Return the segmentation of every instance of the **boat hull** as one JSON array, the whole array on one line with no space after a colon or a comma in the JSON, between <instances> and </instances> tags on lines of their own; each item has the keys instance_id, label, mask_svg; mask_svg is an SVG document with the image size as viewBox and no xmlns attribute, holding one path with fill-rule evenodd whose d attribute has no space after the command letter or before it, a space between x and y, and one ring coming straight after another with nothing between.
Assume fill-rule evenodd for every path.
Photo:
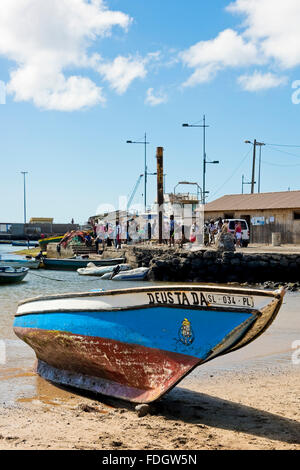
<instances>
[{"instance_id":1,"label":"boat hull","mask_svg":"<svg viewBox=\"0 0 300 470\"><path fill-rule=\"evenodd\" d=\"M86 268L91 261L91 259L64 259L44 258L43 261L45 269L62 270L76 270L80 268ZM114 258L116 259L111 259L93 260L92 262L97 266L112 266L124 263L124 258Z\"/></svg>"},{"instance_id":2,"label":"boat hull","mask_svg":"<svg viewBox=\"0 0 300 470\"><path fill-rule=\"evenodd\" d=\"M60 332L46 331L38 333L34 330L23 331L19 329L15 332L21 338L34 349L38 357L37 370L38 374L47 380L56 383L74 387L133 402L142 403L152 402L165 393L201 362L198 358L132 344L128 344L104 338L99 338Z\"/></svg>"},{"instance_id":3,"label":"boat hull","mask_svg":"<svg viewBox=\"0 0 300 470\"><path fill-rule=\"evenodd\" d=\"M0 272L0 284L9 284L18 283L22 281L28 273L28 269L24 268L18 272Z\"/></svg>"},{"instance_id":4,"label":"boat hull","mask_svg":"<svg viewBox=\"0 0 300 470\"><path fill-rule=\"evenodd\" d=\"M277 314L282 301L282 293L259 311L250 305L252 300L245 296L211 295L212 288L207 288L205 295L199 287L188 290L150 287L99 293L66 294L30 300L20 305L15 319L14 328L16 335L34 349L38 360L37 372L43 377L53 382L71 386L138 403L149 403L161 397L197 366L240 347L256 338L272 321ZM212 301L217 303L223 299L236 303L236 308L212 305Z\"/></svg>"},{"instance_id":5,"label":"boat hull","mask_svg":"<svg viewBox=\"0 0 300 470\"><path fill-rule=\"evenodd\" d=\"M14 268L21 268L23 267L31 269L38 269L40 265L40 261L34 259L30 260L22 259L16 260L18 259L4 259L0 261L0 267L2 266L6 266L8 265Z\"/></svg>"}]
</instances>

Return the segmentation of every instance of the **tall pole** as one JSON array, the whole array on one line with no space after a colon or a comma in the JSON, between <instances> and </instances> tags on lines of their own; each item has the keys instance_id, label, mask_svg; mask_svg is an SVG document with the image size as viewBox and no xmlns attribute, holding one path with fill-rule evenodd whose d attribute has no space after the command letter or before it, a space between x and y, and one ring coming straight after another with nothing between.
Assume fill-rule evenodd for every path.
<instances>
[{"instance_id":1,"label":"tall pole","mask_svg":"<svg viewBox=\"0 0 300 470\"><path fill-rule=\"evenodd\" d=\"M206 119L204 114L203 119L203 195L202 199L203 199L202 203L205 204L206 192L206 149Z\"/></svg>"},{"instance_id":2,"label":"tall pole","mask_svg":"<svg viewBox=\"0 0 300 470\"><path fill-rule=\"evenodd\" d=\"M244 180L244 175L242 175L242 194L243 194Z\"/></svg>"},{"instance_id":3,"label":"tall pole","mask_svg":"<svg viewBox=\"0 0 300 470\"><path fill-rule=\"evenodd\" d=\"M258 193L260 193L260 189L261 175L261 156L262 148L261 148L262 146L260 145L259 163L259 169L258 184Z\"/></svg>"},{"instance_id":4,"label":"tall pole","mask_svg":"<svg viewBox=\"0 0 300 470\"><path fill-rule=\"evenodd\" d=\"M164 202L163 181L164 176L163 167L163 148L161 147L157 147L157 151L156 155L157 159L157 193L158 215L158 224L159 232L159 244L162 244L163 238L163 206Z\"/></svg>"},{"instance_id":5,"label":"tall pole","mask_svg":"<svg viewBox=\"0 0 300 470\"><path fill-rule=\"evenodd\" d=\"M252 172L251 189L251 194L254 194L255 176L255 166L256 154L256 150L257 142L255 138L253 146L253 159Z\"/></svg>"},{"instance_id":6,"label":"tall pole","mask_svg":"<svg viewBox=\"0 0 300 470\"><path fill-rule=\"evenodd\" d=\"M192 125L185 123L181 125L184 127L190 127L203 128L203 182L202 186L203 186L202 200L202 204L205 204L206 194L206 168L208 163L214 164L218 164L220 162L218 161L207 161L206 158L206 128L209 127L206 123L206 117L204 114L203 119L203 124L201 125Z\"/></svg>"},{"instance_id":7,"label":"tall pole","mask_svg":"<svg viewBox=\"0 0 300 470\"><path fill-rule=\"evenodd\" d=\"M21 172L22 175L23 173L24 181L24 224L26 224L26 177L25 179L27 173L29 172Z\"/></svg>"},{"instance_id":8,"label":"tall pole","mask_svg":"<svg viewBox=\"0 0 300 470\"><path fill-rule=\"evenodd\" d=\"M147 137L145 132L145 142L144 140L145 146L145 162L144 179L144 206L145 212L146 214L147 208Z\"/></svg>"},{"instance_id":9,"label":"tall pole","mask_svg":"<svg viewBox=\"0 0 300 470\"><path fill-rule=\"evenodd\" d=\"M262 146L263 146L267 145L265 143L257 142L256 145L259 145L260 149L259 160L259 169L258 186L258 193L260 193L261 185L261 158L262 150Z\"/></svg>"}]
</instances>

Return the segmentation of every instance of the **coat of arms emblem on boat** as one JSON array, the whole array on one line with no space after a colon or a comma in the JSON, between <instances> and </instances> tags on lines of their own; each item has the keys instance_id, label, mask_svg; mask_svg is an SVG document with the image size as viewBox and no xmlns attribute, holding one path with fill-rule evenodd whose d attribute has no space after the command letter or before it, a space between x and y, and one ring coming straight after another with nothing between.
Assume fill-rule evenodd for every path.
<instances>
[{"instance_id":1,"label":"coat of arms emblem on boat","mask_svg":"<svg viewBox=\"0 0 300 470\"><path fill-rule=\"evenodd\" d=\"M185 318L179 330L179 339L183 344L187 346L192 344L195 338L194 335L191 325L190 321L189 320Z\"/></svg>"}]
</instances>

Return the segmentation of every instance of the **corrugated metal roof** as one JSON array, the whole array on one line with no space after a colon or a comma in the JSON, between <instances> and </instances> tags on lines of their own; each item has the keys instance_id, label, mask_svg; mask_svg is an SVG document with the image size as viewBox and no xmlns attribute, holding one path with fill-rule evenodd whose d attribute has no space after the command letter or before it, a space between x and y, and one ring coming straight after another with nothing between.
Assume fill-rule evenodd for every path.
<instances>
[{"instance_id":1,"label":"corrugated metal roof","mask_svg":"<svg viewBox=\"0 0 300 470\"><path fill-rule=\"evenodd\" d=\"M254 194L246 194L226 195L212 202L206 204L205 209L206 212L219 211L239 211L243 210L248 211L253 210L276 209L300 209L300 191L287 191L285 192L278 192Z\"/></svg>"}]
</instances>

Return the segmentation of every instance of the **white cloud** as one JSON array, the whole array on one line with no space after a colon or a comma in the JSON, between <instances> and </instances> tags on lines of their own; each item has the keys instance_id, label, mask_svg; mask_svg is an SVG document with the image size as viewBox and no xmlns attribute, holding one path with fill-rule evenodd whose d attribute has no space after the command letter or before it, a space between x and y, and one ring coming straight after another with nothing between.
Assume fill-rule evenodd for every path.
<instances>
[{"instance_id":1,"label":"white cloud","mask_svg":"<svg viewBox=\"0 0 300 470\"><path fill-rule=\"evenodd\" d=\"M300 0L237 0L228 7L228 11L235 13L246 15L244 37L250 38L249 40L258 42L262 52L266 58L274 60L283 68L291 68L300 65L300 30L299 26L300 10Z\"/></svg>"},{"instance_id":2,"label":"white cloud","mask_svg":"<svg viewBox=\"0 0 300 470\"><path fill-rule=\"evenodd\" d=\"M112 28L117 26L125 30L130 26L131 19L128 15L117 11L110 11L102 0L0 0L0 54L17 63L16 67L11 73L11 79L7 86L8 92L13 94L16 101L32 101L41 108L68 111L75 110L105 102L102 89L91 80L81 74L72 74L73 69L95 68L100 60L100 55L88 55L88 50L93 41L111 34Z\"/></svg>"},{"instance_id":3,"label":"white cloud","mask_svg":"<svg viewBox=\"0 0 300 470\"><path fill-rule=\"evenodd\" d=\"M153 88L149 88L147 91L146 95L145 104L147 104L151 106L155 106L166 103L168 99L167 95L161 91L160 91L155 94L154 95L154 90Z\"/></svg>"},{"instance_id":4,"label":"white cloud","mask_svg":"<svg viewBox=\"0 0 300 470\"><path fill-rule=\"evenodd\" d=\"M277 69L286 70L300 65L300 30L299 26L300 10L300 0L236 0L227 7L227 11L244 16L244 20L238 31L227 29L219 33L216 38L206 41L199 42L180 54L180 58L185 66L195 69L193 73L184 84L184 86L193 86L200 83L211 81L218 72L226 68L248 68L254 65L265 66L266 70L260 75L253 72L240 78L240 82L245 88L251 91L279 86L285 82L286 78L276 76L269 71L275 66Z\"/></svg>"},{"instance_id":5,"label":"white cloud","mask_svg":"<svg viewBox=\"0 0 300 470\"><path fill-rule=\"evenodd\" d=\"M215 63L225 67L229 66L233 67L251 63L256 63L258 59L258 52L254 44L245 41L238 33L231 29L226 29L218 35L215 39L206 41L201 41L196 44L186 51L181 55L184 62L190 67L204 66L208 64Z\"/></svg>"},{"instance_id":6,"label":"white cloud","mask_svg":"<svg viewBox=\"0 0 300 470\"><path fill-rule=\"evenodd\" d=\"M122 94L127 91L128 88L132 81L137 78L144 78L147 73L145 66L148 60L140 58L126 57L118 56L114 61L101 64L97 68L99 73L103 76L105 80L109 82L111 88L115 90L118 94Z\"/></svg>"},{"instance_id":7,"label":"white cloud","mask_svg":"<svg viewBox=\"0 0 300 470\"><path fill-rule=\"evenodd\" d=\"M261 73L256 71L251 75L243 75L238 78L238 82L244 90L252 92L257 91L271 89L287 83L287 77L283 76L284 77L279 77L272 73Z\"/></svg>"}]
</instances>

